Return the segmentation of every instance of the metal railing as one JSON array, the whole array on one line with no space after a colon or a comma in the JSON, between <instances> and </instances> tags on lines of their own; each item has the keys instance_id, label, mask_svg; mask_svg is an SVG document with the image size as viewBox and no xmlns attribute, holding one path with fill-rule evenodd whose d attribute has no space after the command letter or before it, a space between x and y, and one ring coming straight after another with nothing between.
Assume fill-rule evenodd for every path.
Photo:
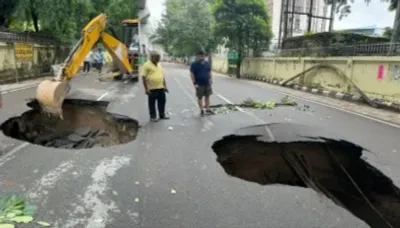
<instances>
[{"instance_id":1,"label":"metal railing","mask_svg":"<svg viewBox=\"0 0 400 228\"><path fill-rule=\"evenodd\" d=\"M314 57L337 56L396 56L400 55L400 43L380 43L378 44L370 44L348 45L335 45L327 47L308 48L292 49L284 49L280 50L279 55L282 56L309 56ZM388 53L392 45L392 49L393 47L391 54Z\"/></svg>"},{"instance_id":2,"label":"metal railing","mask_svg":"<svg viewBox=\"0 0 400 228\"><path fill-rule=\"evenodd\" d=\"M4 31L0 31L0 42L13 42L11 43L18 42L29 43L50 44L55 44L59 43L57 39L53 36L49 34L38 33L32 32L16 32Z\"/></svg>"}]
</instances>

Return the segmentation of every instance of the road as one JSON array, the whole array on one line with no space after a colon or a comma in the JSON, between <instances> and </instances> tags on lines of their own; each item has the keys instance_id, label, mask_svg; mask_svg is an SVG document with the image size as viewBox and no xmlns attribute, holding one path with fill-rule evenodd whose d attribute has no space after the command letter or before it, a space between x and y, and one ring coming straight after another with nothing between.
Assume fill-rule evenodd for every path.
<instances>
[{"instance_id":1,"label":"road","mask_svg":"<svg viewBox=\"0 0 400 228\"><path fill-rule=\"evenodd\" d=\"M172 227L272 227L276 228L345 227L368 227L363 223L325 198L308 189L283 186L263 186L229 177L215 160L216 156L210 148L213 142L241 127L268 122L296 122L329 129L342 135L346 139L364 146L374 153L366 153L365 158L400 185L400 170L398 163L400 156L399 128L308 101L297 100L299 104L308 104L311 111L301 111L289 106L270 110L245 110L200 118L196 105L193 88L186 67L165 64L166 76L170 92L167 107L172 119L156 123L149 123L144 92L140 84L133 85L116 82L99 82L93 77L82 75L73 80L72 97L110 101L109 111L130 116L138 120L142 126L137 139L130 143L114 147L79 150L52 149L37 146L0 136L0 149L3 154L0 160L0 192L21 192L29 195L31 199L40 208L36 218L52 223L52 227L68 228L75 227L97 228L110 227L120 228L141 227L157 228ZM249 83L218 76L214 81L213 103L240 102L249 97L261 100L278 99L284 96L279 92ZM0 122L26 111L25 99L34 96L35 88L31 88L3 94L4 107L0 112Z\"/></svg>"}]
</instances>

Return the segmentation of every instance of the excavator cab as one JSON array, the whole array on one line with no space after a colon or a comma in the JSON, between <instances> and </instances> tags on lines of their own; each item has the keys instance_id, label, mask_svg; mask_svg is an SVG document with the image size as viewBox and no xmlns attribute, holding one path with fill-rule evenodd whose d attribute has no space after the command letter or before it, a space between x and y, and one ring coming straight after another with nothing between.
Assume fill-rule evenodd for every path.
<instances>
[{"instance_id":1,"label":"excavator cab","mask_svg":"<svg viewBox=\"0 0 400 228\"><path fill-rule=\"evenodd\" d=\"M134 74L139 74L139 60L142 50L141 51L140 34L140 21L137 19L127 19L122 21L123 27L123 31L122 40L127 47L128 49L128 57L133 69L134 69Z\"/></svg>"}]
</instances>

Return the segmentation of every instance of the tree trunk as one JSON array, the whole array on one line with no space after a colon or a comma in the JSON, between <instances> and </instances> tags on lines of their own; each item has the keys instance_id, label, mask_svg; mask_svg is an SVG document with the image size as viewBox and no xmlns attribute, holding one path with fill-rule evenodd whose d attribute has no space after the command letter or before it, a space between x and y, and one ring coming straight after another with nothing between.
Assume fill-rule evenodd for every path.
<instances>
[{"instance_id":1,"label":"tree trunk","mask_svg":"<svg viewBox=\"0 0 400 228\"><path fill-rule=\"evenodd\" d=\"M39 20L37 12L34 6L34 0L30 0L30 12L32 20L35 30L35 32L39 32Z\"/></svg>"},{"instance_id":2,"label":"tree trunk","mask_svg":"<svg viewBox=\"0 0 400 228\"><path fill-rule=\"evenodd\" d=\"M395 50L396 45L394 44L397 42L399 42L400 36L400 4L397 4L396 12L394 22L392 35L391 39L391 43L389 48L388 55L392 55Z\"/></svg>"},{"instance_id":3,"label":"tree trunk","mask_svg":"<svg viewBox=\"0 0 400 228\"><path fill-rule=\"evenodd\" d=\"M241 62L242 56L242 48L239 48L238 51L238 60L236 64L236 78L240 79L241 77L241 64L242 60Z\"/></svg>"},{"instance_id":4,"label":"tree trunk","mask_svg":"<svg viewBox=\"0 0 400 228\"><path fill-rule=\"evenodd\" d=\"M0 28L8 28L8 24L7 19L5 16L1 15L0 16Z\"/></svg>"}]
</instances>

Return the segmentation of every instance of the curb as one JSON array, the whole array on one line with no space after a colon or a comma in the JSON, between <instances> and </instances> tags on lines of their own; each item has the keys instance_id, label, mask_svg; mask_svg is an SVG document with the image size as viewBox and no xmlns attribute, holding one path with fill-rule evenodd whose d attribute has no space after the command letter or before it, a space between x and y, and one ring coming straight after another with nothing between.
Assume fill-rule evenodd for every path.
<instances>
[{"instance_id":1,"label":"curb","mask_svg":"<svg viewBox=\"0 0 400 228\"><path fill-rule=\"evenodd\" d=\"M314 94L322 95L325 96L341 100L357 103L366 103L361 96L354 95L346 93L337 92L324 89L305 86L300 85L293 83L289 83L283 86L280 84L285 80L274 78L269 78L257 76L243 75L243 79L245 79L263 82L274 85L280 86ZM378 108L382 108L393 111L400 112L400 104L388 102L382 100L376 99L371 101L378 105Z\"/></svg>"}]
</instances>

